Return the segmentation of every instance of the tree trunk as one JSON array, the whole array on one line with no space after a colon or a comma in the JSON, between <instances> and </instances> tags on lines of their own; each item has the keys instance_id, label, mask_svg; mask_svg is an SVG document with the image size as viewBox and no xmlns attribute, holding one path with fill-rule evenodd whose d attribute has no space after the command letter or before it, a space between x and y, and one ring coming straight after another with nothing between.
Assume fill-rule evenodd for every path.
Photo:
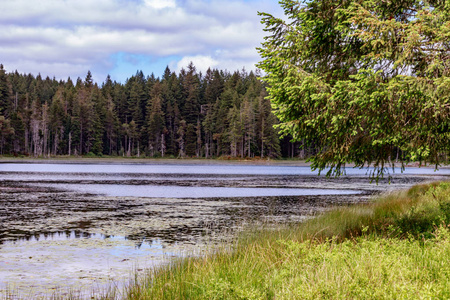
<instances>
[{"instance_id":1,"label":"tree trunk","mask_svg":"<svg viewBox=\"0 0 450 300\"><path fill-rule=\"evenodd\" d=\"M137 157L140 157L140 152L139 141L138 139L137 146Z\"/></svg>"},{"instance_id":2,"label":"tree trunk","mask_svg":"<svg viewBox=\"0 0 450 300\"><path fill-rule=\"evenodd\" d=\"M164 134L165 133L161 134L161 156L164 157L166 148L165 142L165 138Z\"/></svg>"},{"instance_id":3,"label":"tree trunk","mask_svg":"<svg viewBox=\"0 0 450 300\"><path fill-rule=\"evenodd\" d=\"M83 154L82 150L83 152L82 144L83 146L83 127L81 123L80 124L80 144L79 151L81 156Z\"/></svg>"},{"instance_id":4,"label":"tree trunk","mask_svg":"<svg viewBox=\"0 0 450 300\"><path fill-rule=\"evenodd\" d=\"M56 157L57 153L58 137L57 129L56 131L55 131L54 142L54 150L53 152L55 153L53 153Z\"/></svg>"},{"instance_id":5,"label":"tree trunk","mask_svg":"<svg viewBox=\"0 0 450 300\"><path fill-rule=\"evenodd\" d=\"M25 151L26 153L30 153L31 152L29 148L29 133L28 126L26 126L25 131L24 137L25 141Z\"/></svg>"},{"instance_id":6,"label":"tree trunk","mask_svg":"<svg viewBox=\"0 0 450 300\"><path fill-rule=\"evenodd\" d=\"M68 149L68 155L71 156L71 151L72 135L70 130L69 134Z\"/></svg>"}]
</instances>

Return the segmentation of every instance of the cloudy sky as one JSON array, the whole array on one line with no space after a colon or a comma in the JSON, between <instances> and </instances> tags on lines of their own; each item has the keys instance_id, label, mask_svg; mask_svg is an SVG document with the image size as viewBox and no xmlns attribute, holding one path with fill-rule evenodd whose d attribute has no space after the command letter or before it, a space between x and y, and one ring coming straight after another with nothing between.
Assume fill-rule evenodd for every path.
<instances>
[{"instance_id":1,"label":"cloudy sky","mask_svg":"<svg viewBox=\"0 0 450 300\"><path fill-rule=\"evenodd\" d=\"M0 61L8 72L17 70L21 73L30 73L62 79L84 77L90 69L96 82L103 82L108 73L115 80L122 82L141 69L147 76L153 72L156 76L161 76L167 64L173 71L178 71L192 60L199 71L204 71L209 67L233 71L244 67L248 70L255 69L254 64L260 60L256 49L263 40L264 33L257 11L269 12L281 17L282 13L277 0L81 0L0 0L1 13L0 24Z\"/></svg>"}]
</instances>

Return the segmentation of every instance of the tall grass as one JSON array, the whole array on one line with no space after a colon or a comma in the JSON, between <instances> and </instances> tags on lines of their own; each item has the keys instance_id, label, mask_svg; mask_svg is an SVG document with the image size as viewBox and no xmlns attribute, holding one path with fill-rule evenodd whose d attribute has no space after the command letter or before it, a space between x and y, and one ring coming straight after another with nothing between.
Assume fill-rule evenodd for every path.
<instances>
[{"instance_id":1,"label":"tall grass","mask_svg":"<svg viewBox=\"0 0 450 300\"><path fill-rule=\"evenodd\" d=\"M47 293L43 292L36 293L33 289L26 292L20 291L20 289L8 286L4 289L0 289L0 300L71 300L83 300L87 299L106 300L111 300L122 299L124 298L121 292L117 286L112 283L109 287L105 289L99 289L90 291L73 289L69 289L57 288L52 292L48 291Z\"/></svg>"},{"instance_id":2,"label":"tall grass","mask_svg":"<svg viewBox=\"0 0 450 300\"><path fill-rule=\"evenodd\" d=\"M232 244L206 257L180 260L165 268L153 270L146 279L131 287L128 294L128 299L362 299L401 299L428 298L445 299L450 298L450 233L448 228L450 221L450 183L415 186L408 191L388 195L375 200L369 204L337 209L299 225L272 230L260 230L243 234Z\"/></svg>"}]
</instances>

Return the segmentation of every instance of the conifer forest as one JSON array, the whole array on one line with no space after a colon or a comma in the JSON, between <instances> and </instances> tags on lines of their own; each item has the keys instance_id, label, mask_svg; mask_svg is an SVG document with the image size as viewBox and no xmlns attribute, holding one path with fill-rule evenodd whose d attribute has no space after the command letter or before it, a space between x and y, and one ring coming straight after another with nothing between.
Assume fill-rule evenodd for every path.
<instances>
[{"instance_id":1,"label":"conifer forest","mask_svg":"<svg viewBox=\"0 0 450 300\"><path fill-rule=\"evenodd\" d=\"M308 152L299 148L299 143L291 143L289 135L281 138L275 126L277 122L268 99L265 85L253 71L249 72L244 70L233 72L209 69L202 75L192 63L177 74L167 67L162 77L146 76L141 70L122 83L112 81L109 75L101 85L94 82L89 70L85 78L59 80L15 72L8 72L0 64L0 155L44 157L62 155L76 155L142 157L185 157L208 158L228 157L255 158L304 157Z\"/></svg>"}]
</instances>

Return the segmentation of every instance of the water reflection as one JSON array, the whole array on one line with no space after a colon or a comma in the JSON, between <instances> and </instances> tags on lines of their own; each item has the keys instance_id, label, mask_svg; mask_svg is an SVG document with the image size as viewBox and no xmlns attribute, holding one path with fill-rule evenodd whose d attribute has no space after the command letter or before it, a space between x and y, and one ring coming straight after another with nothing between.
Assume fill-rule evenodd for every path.
<instances>
[{"instance_id":1,"label":"water reflection","mask_svg":"<svg viewBox=\"0 0 450 300\"><path fill-rule=\"evenodd\" d=\"M114 241L133 241L134 245L134 249L139 249L143 250L148 249L164 249L163 241L159 238L149 238L141 236L121 236L107 235L99 233L93 233L76 230L65 230L67 231L35 233L31 235L27 234L21 235L13 239L0 240L0 245L9 246L15 245L16 246L22 246L31 243L36 243L45 241L62 242L83 239L107 240Z\"/></svg>"},{"instance_id":2,"label":"water reflection","mask_svg":"<svg viewBox=\"0 0 450 300\"><path fill-rule=\"evenodd\" d=\"M28 242L51 241L67 241L67 240L95 238L104 239L110 237L105 235L96 233L92 233L75 230L68 230L68 231L36 233L31 235L22 235L11 241L6 241L6 243L19 244L26 241Z\"/></svg>"}]
</instances>

